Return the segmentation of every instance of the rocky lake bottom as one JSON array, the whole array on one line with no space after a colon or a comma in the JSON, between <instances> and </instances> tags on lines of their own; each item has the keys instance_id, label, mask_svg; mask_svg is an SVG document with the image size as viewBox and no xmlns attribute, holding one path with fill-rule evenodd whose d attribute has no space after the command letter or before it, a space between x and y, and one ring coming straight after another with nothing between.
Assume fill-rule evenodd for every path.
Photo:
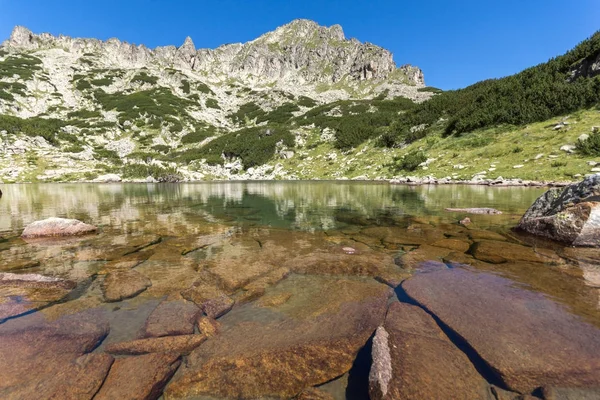
<instances>
[{"instance_id":1,"label":"rocky lake bottom","mask_svg":"<svg viewBox=\"0 0 600 400\"><path fill-rule=\"evenodd\" d=\"M191 184L39 184L3 185L0 201L0 399L444 399L600 399L600 249L568 247L513 231L521 216L545 189L518 187L438 186L406 186L358 182L218 182ZM49 217L74 218L98 227L98 233L76 237L24 239L20 235L27 224ZM503 214L483 215L444 211L448 208L493 207ZM471 224L458 223L469 216Z\"/></svg>"}]
</instances>

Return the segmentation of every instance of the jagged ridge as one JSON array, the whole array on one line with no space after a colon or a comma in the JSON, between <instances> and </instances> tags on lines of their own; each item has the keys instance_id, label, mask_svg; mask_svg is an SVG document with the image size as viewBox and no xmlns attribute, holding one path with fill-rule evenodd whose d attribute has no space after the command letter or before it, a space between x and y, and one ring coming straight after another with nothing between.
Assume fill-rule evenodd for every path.
<instances>
[{"instance_id":1,"label":"jagged ridge","mask_svg":"<svg viewBox=\"0 0 600 400\"><path fill-rule=\"evenodd\" d=\"M180 47L170 46L158 47L152 50L143 45L130 44L116 39L106 40L73 38L61 35L57 37L46 33L36 35L22 25L15 27L9 39L3 43L3 48L28 51L52 48L60 48L75 54L95 53L101 55L105 63L124 68L142 68L153 62L162 66L202 72L219 77L235 77L244 80L282 80L297 83L329 82L334 83L346 78L354 80L385 79L395 74L402 77L405 84L424 86L424 79L420 69L407 65L397 68L389 51L369 43L362 43L355 39L346 39L340 26L324 27L310 20L296 20L250 42L224 45L216 49L196 49L192 40L189 36Z\"/></svg>"}]
</instances>

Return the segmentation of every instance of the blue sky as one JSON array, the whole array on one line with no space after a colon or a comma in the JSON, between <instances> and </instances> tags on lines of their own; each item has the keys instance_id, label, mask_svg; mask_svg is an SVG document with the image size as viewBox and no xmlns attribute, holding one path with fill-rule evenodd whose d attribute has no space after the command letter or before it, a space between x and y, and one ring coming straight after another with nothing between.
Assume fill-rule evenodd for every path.
<instances>
[{"instance_id":1,"label":"blue sky","mask_svg":"<svg viewBox=\"0 0 600 400\"><path fill-rule=\"evenodd\" d=\"M260 0L245 1L219 0L207 1L195 0L90 0L0 0L0 40L7 39L14 25L24 25L36 33L47 32L72 36L105 39L116 37L122 40L151 47L171 44L180 45L189 34L198 47L214 48L221 44L247 41L297 18L312 19L323 25L341 24L347 36L379 45L393 52L395 61L400 65L407 63L423 68L427 84L445 89L460 88L484 79L509 75L563 53L600 28L600 0L475 0L454 1L432 0L378 0L356 1L298 0L294 1Z\"/></svg>"}]
</instances>

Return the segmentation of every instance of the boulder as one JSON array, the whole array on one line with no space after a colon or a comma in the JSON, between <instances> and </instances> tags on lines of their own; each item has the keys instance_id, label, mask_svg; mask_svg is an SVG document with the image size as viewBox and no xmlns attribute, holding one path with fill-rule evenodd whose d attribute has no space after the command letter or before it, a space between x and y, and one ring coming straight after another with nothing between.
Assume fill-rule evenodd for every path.
<instances>
[{"instance_id":1,"label":"boulder","mask_svg":"<svg viewBox=\"0 0 600 400\"><path fill-rule=\"evenodd\" d=\"M581 182L567 186L561 189L555 188L549 190L537 199L520 220L517 229L536 235L545 237L574 246L598 246L600 242L600 175L593 175L586 178Z\"/></svg>"},{"instance_id":2,"label":"boulder","mask_svg":"<svg viewBox=\"0 0 600 400\"><path fill-rule=\"evenodd\" d=\"M513 281L490 273L478 272L463 268L453 268L448 270L416 275L401 284L406 294L436 316L450 329L458 334L485 362L493 373L511 390L522 393L529 393L541 386L594 387L600 384L600 329L569 312L565 307L543 294L520 287Z\"/></svg>"},{"instance_id":3,"label":"boulder","mask_svg":"<svg viewBox=\"0 0 600 400\"><path fill-rule=\"evenodd\" d=\"M140 400L154 400L160 397L166 384L171 378L181 363L180 355L177 353L158 353L117 359L112 366L106 380L99 391L94 398L96 400L110 400L117 399Z\"/></svg>"},{"instance_id":4,"label":"boulder","mask_svg":"<svg viewBox=\"0 0 600 400\"><path fill-rule=\"evenodd\" d=\"M391 304L383 326L379 327L374 337L372 351L372 363L369 379L369 388L370 398L374 400L387 399L467 399L474 400L491 398L486 380L478 373L468 357L451 342L438 326L432 317L419 307L397 302Z\"/></svg>"},{"instance_id":5,"label":"boulder","mask_svg":"<svg viewBox=\"0 0 600 400\"><path fill-rule=\"evenodd\" d=\"M124 271L117 271L109 273L105 278L102 284L102 289L104 297L107 302L115 302L134 297L145 290L152 285L152 282L144 275L134 270L126 270Z\"/></svg>"},{"instance_id":6,"label":"boulder","mask_svg":"<svg viewBox=\"0 0 600 400\"><path fill-rule=\"evenodd\" d=\"M74 236L92 233L97 231L97 227L85 223L75 219L56 218L52 217L44 220L34 222L28 225L24 230L21 237L26 238L52 237L61 236Z\"/></svg>"},{"instance_id":7,"label":"boulder","mask_svg":"<svg viewBox=\"0 0 600 400\"><path fill-rule=\"evenodd\" d=\"M290 294L289 300L282 304L258 308L250 304L241 309L232 311L226 318L236 322L200 346L189 355L186 363L169 384L165 392L169 399L200 397L249 399L254 398L292 398L307 388L328 382L350 370L357 354L384 318L391 289L371 279L342 279L334 277L304 276L292 276L272 288L269 292ZM258 319L243 317L249 312L264 316Z\"/></svg>"}]
</instances>

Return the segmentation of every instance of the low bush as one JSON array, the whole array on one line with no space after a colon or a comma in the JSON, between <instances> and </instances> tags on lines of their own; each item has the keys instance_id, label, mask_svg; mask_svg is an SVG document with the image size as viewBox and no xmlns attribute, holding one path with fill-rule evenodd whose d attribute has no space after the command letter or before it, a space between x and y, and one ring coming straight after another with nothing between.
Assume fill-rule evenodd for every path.
<instances>
[{"instance_id":1,"label":"low bush","mask_svg":"<svg viewBox=\"0 0 600 400\"><path fill-rule=\"evenodd\" d=\"M419 165L427 160L426 155L421 151L414 151L408 153L402 157L395 157L391 167L396 171L402 170L411 172L417 169Z\"/></svg>"},{"instance_id":2,"label":"low bush","mask_svg":"<svg viewBox=\"0 0 600 400\"><path fill-rule=\"evenodd\" d=\"M580 154L588 156L600 156L600 132L595 132L590 134L588 138L584 140L578 140L576 144L576 149Z\"/></svg>"}]
</instances>

